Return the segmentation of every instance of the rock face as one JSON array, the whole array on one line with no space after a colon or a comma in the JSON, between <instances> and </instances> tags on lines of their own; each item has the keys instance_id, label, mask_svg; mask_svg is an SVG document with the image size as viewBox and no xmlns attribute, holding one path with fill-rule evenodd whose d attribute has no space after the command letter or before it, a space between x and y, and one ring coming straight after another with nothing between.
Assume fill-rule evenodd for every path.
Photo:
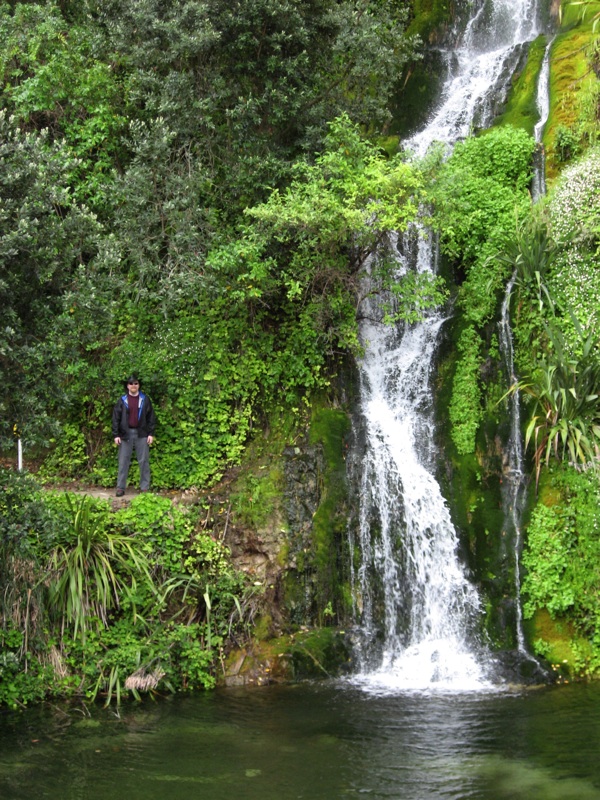
<instances>
[{"instance_id":1,"label":"rock face","mask_svg":"<svg viewBox=\"0 0 600 800\"><path fill-rule=\"evenodd\" d=\"M287 537L286 582L287 609L291 621L297 624L309 624L315 622L315 576L314 559L315 553L314 530L314 518L320 503L323 486L324 462L322 446L308 446L302 447L288 447L284 452L284 474L285 482L283 500L288 532Z\"/></svg>"},{"instance_id":2,"label":"rock face","mask_svg":"<svg viewBox=\"0 0 600 800\"><path fill-rule=\"evenodd\" d=\"M328 628L309 629L303 628L297 632L267 641L253 643L231 653L227 660L223 682L226 686L260 686L275 683L284 683L307 679L319 679L333 677L349 671L352 667L351 649L348 637L344 631Z\"/></svg>"},{"instance_id":3,"label":"rock face","mask_svg":"<svg viewBox=\"0 0 600 800\"><path fill-rule=\"evenodd\" d=\"M308 446L302 447L287 447L284 452L284 471L285 483L283 495L285 512L290 532L290 550L289 565L297 567L297 553L310 550L313 519L320 502L319 482L324 470L322 446Z\"/></svg>"},{"instance_id":4,"label":"rock face","mask_svg":"<svg viewBox=\"0 0 600 800\"><path fill-rule=\"evenodd\" d=\"M345 634L339 629L349 616L342 599L349 596L346 573L349 567L346 530L348 515L348 496L345 463L346 437L350 426L347 414L328 408L319 414L302 442L285 447L279 458L281 479L276 496L269 499L272 505L261 523L251 525L232 518L223 539L230 548L235 565L249 576L257 586L257 604L254 619L254 641L243 649L231 653L224 680L227 685L259 684L338 674L350 661L350 650Z\"/></svg>"},{"instance_id":5,"label":"rock face","mask_svg":"<svg viewBox=\"0 0 600 800\"><path fill-rule=\"evenodd\" d=\"M305 444L286 447L282 455L282 484L279 495L265 521L255 527L233 520L223 540L230 547L235 566L263 587L263 615L270 617L270 633L276 633L289 623L296 626L316 624L318 614L315 595L316 580L314 520L323 496L326 470L322 444Z\"/></svg>"}]
</instances>

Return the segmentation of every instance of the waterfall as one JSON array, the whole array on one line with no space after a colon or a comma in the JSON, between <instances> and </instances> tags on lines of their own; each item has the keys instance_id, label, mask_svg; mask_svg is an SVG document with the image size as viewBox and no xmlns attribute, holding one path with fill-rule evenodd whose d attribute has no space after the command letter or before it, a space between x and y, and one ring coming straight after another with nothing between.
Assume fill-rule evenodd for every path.
<instances>
[{"instance_id":1,"label":"waterfall","mask_svg":"<svg viewBox=\"0 0 600 800\"><path fill-rule=\"evenodd\" d=\"M520 403L519 390L515 389L509 397L510 421L510 432L506 450L506 468L504 472L502 490L505 528L503 532L505 541L512 542L514 570L514 599L516 647L520 671L544 679L546 676L539 662L528 652L523 631L523 618L522 614L520 564L522 541L521 521L525 503L527 479L523 469L524 454L521 430ZM507 285L503 302L499 326L500 338L500 350L502 354L509 384L515 386L517 382L514 366L514 355L512 331L510 324L510 302L517 275L515 271Z\"/></svg>"},{"instance_id":2,"label":"waterfall","mask_svg":"<svg viewBox=\"0 0 600 800\"><path fill-rule=\"evenodd\" d=\"M520 555L522 539L521 522L526 490L525 476L523 470L523 450L520 420L520 401L519 392L516 388L509 399L510 415L510 433L506 451L508 468L504 471L503 489L504 516L508 530L504 532L511 535L514 543L514 589L515 625L518 654L530 658L525 646L522 622L522 613L520 591L521 584L520 575ZM510 324L510 301L516 278L516 270L507 286L501 312L500 329L500 350L503 355L506 372L510 385L514 385L518 382L514 371L513 342Z\"/></svg>"},{"instance_id":3,"label":"waterfall","mask_svg":"<svg viewBox=\"0 0 600 800\"><path fill-rule=\"evenodd\" d=\"M535 140L538 145L535 162L535 167L532 188L532 198L534 202L546 194L545 170L545 160L542 142L543 131L549 114L549 57L553 39L547 43L538 81L536 101L539 119L534 128L534 134Z\"/></svg>"},{"instance_id":4,"label":"waterfall","mask_svg":"<svg viewBox=\"0 0 600 800\"><path fill-rule=\"evenodd\" d=\"M361 465L360 512L356 545L362 561L353 574L357 608L361 629L361 674L357 679L366 686L406 689L471 689L489 685L488 660L475 635L481 618L480 600L459 556L459 539L436 477L436 447L431 383L436 350L444 320L440 313L430 313L422 322L395 327L383 324L383 313L372 300L359 331L365 352L360 364L361 416L365 447ZM446 81L440 105L424 129L405 143L407 149L421 156L436 140L450 145L470 133L474 125L487 126L493 117L493 99L506 83L525 43L536 36L536 0L496 0L477 5L455 52L454 66ZM410 269L435 273L438 262L435 238L426 232L414 230L397 242L398 274Z\"/></svg>"},{"instance_id":5,"label":"waterfall","mask_svg":"<svg viewBox=\"0 0 600 800\"><path fill-rule=\"evenodd\" d=\"M534 39L538 31L536 0L488 0L482 4L474 4L478 7L468 23L460 43L453 53L454 66L450 69L442 94L441 102L424 129L409 139L404 145L417 155L424 155L432 142L439 141L451 144L473 132L474 128L485 128L491 124L494 114L494 104L503 99L508 89L511 77L522 53L523 46Z\"/></svg>"},{"instance_id":6,"label":"waterfall","mask_svg":"<svg viewBox=\"0 0 600 800\"><path fill-rule=\"evenodd\" d=\"M362 618L364 651L363 670L369 670L369 682L408 688L423 688L431 685L465 687L484 683L484 672L469 644L481 611L478 596L457 557L458 538L440 488L434 476L435 464L434 428L431 383L435 351L444 316L433 312L422 322L402 328L384 325L376 302L370 300L360 331L366 350L361 363L361 406L367 445L363 460L359 533L362 561L357 577ZM431 235L417 237L416 270L430 270L435 263L436 243ZM398 242L399 271L410 268L410 236ZM378 664L373 674L373 650Z\"/></svg>"},{"instance_id":7,"label":"waterfall","mask_svg":"<svg viewBox=\"0 0 600 800\"><path fill-rule=\"evenodd\" d=\"M516 387L509 398L510 420L510 433L506 449L507 463L502 487L504 512L506 523L505 533L513 543L514 555L514 592L515 624L517 651L520 657L534 664L536 669L540 668L538 663L528 652L525 643L522 621L520 564L522 541L521 523L526 493L526 477L523 471L524 452L521 432L520 393ZM517 276L516 269L507 285L503 302L499 326L500 338L500 348L509 385L516 386L518 379L515 372L513 340L510 322L510 301ZM540 146L544 127L549 113L549 55L552 41L548 41L538 80L537 97L538 121L534 128L535 140ZM538 147L532 190L532 198L534 202L545 194L544 148Z\"/></svg>"}]
</instances>

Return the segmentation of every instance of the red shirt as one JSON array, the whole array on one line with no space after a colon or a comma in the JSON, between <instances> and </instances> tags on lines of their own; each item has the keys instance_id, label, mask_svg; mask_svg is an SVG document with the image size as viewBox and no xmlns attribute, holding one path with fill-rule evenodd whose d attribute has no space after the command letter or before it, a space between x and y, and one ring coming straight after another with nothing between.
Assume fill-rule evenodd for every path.
<instances>
[{"instance_id":1,"label":"red shirt","mask_svg":"<svg viewBox=\"0 0 600 800\"><path fill-rule=\"evenodd\" d=\"M138 428L138 417L139 395L133 395L129 394L127 399L129 408L128 423L130 428Z\"/></svg>"}]
</instances>

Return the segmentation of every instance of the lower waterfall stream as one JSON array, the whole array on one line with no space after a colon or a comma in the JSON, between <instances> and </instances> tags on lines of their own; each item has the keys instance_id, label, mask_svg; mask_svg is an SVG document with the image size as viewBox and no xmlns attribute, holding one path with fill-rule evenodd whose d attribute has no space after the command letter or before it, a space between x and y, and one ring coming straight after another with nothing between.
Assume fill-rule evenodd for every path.
<instances>
[{"instance_id":1,"label":"lower waterfall stream","mask_svg":"<svg viewBox=\"0 0 600 800\"><path fill-rule=\"evenodd\" d=\"M418 690L429 686L463 688L481 687L485 683L484 668L471 651L470 634L480 612L478 595L457 558L458 538L440 488L434 476L433 417L431 378L436 342L445 318L436 312L417 324L398 329L376 320L377 307L368 308L362 330L365 354L361 367L361 406L368 446L363 457L359 535L362 565L357 578L362 609L362 671L371 683ZM425 269L434 261L435 243L430 238L418 237L418 269ZM373 643L380 638L379 666L373 671ZM382 600L375 598L373 588L381 584Z\"/></svg>"}]
</instances>

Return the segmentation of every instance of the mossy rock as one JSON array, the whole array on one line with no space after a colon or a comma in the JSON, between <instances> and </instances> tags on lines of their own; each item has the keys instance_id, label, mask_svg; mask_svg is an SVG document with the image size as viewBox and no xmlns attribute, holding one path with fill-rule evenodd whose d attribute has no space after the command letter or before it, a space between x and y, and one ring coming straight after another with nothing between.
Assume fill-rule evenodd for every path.
<instances>
[{"instance_id":1,"label":"mossy rock","mask_svg":"<svg viewBox=\"0 0 600 800\"><path fill-rule=\"evenodd\" d=\"M232 651L227 658L221 683L228 686L251 685L265 685L273 683L291 683L309 679L313 680L335 677L348 672L352 663L351 649L349 639L345 631L334 628L304 628L295 633L288 634L272 639L260 641L255 639L252 644L242 649Z\"/></svg>"},{"instance_id":2,"label":"mossy rock","mask_svg":"<svg viewBox=\"0 0 600 800\"><path fill-rule=\"evenodd\" d=\"M351 662L351 653L345 632L332 628L318 628L296 634L290 644L289 650L292 660L293 675L295 680L333 677L347 671Z\"/></svg>"},{"instance_id":3,"label":"mossy rock","mask_svg":"<svg viewBox=\"0 0 600 800\"><path fill-rule=\"evenodd\" d=\"M333 604L338 618L343 618L348 609L343 608L344 593L341 588L344 581L344 556L343 549L348 517L348 489L346 469L347 438L350 432L350 420L347 414L335 409L323 408L315 411L311 424L309 437L311 445L320 445L323 451L324 465L320 489L320 501L313 518L312 532L313 550L312 557L316 572L316 585L319 622L326 606Z\"/></svg>"},{"instance_id":4,"label":"mossy rock","mask_svg":"<svg viewBox=\"0 0 600 800\"><path fill-rule=\"evenodd\" d=\"M451 0L412 0L413 17L407 31L407 35L418 35L425 43L432 44L438 42L448 24L452 22L455 15L455 6Z\"/></svg>"},{"instance_id":5,"label":"mossy rock","mask_svg":"<svg viewBox=\"0 0 600 800\"><path fill-rule=\"evenodd\" d=\"M494 126L501 125L509 125L526 130L529 134L533 136L535 126L538 122L539 114L537 103L538 80L544 57L547 41L545 36L540 36L530 45L525 67L513 76L511 90L509 94L504 112L495 119Z\"/></svg>"},{"instance_id":6,"label":"mossy rock","mask_svg":"<svg viewBox=\"0 0 600 800\"><path fill-rule=\"evenodd\" d=\"M408 137L424 126L436 100L440 96L443 85L443 65L439 54L433 53L427 53L422 61L417 62L411 65L394 95L390 103L393 120L390 126L390 132L400 140Z\"/></svg>"},{"instance_id":7,"label":"mossy rock","mask_svg":"<svg viewBox=\"0 0 600 800\"><path fill-rule=\"evenodd\" d=\"M541 609L535 612L534 617L525 624L525 632L535 651L546 659L559 679L574 677L573 666L576 660L576 654L573 648L573 644L578 638L572 625L567 620L553 619L547 609Z\"/></svg>"},{"instance_id":8,"label":"mossy rock","mask_svg":"<svg viewBox=\"0 0 600 800\"><path fill-rule=\"evenodd\" d=\"M561 30L556 37L552 46L550 62L550 110L548 122L544 129L543 142L546 152L546 175L550 182L557 177L564 163L564 157L559 146L559 138L562 132L572 132L575 141L577 137L578 117L580 110L579 97L588 84L598 80L589 63L589 51L597 37L593 22L594 16L600 13L600 2L587 4L583 18L583 9L580 4L572 3L563 4L563 13Z\"/></svg>"}]
</instances>

